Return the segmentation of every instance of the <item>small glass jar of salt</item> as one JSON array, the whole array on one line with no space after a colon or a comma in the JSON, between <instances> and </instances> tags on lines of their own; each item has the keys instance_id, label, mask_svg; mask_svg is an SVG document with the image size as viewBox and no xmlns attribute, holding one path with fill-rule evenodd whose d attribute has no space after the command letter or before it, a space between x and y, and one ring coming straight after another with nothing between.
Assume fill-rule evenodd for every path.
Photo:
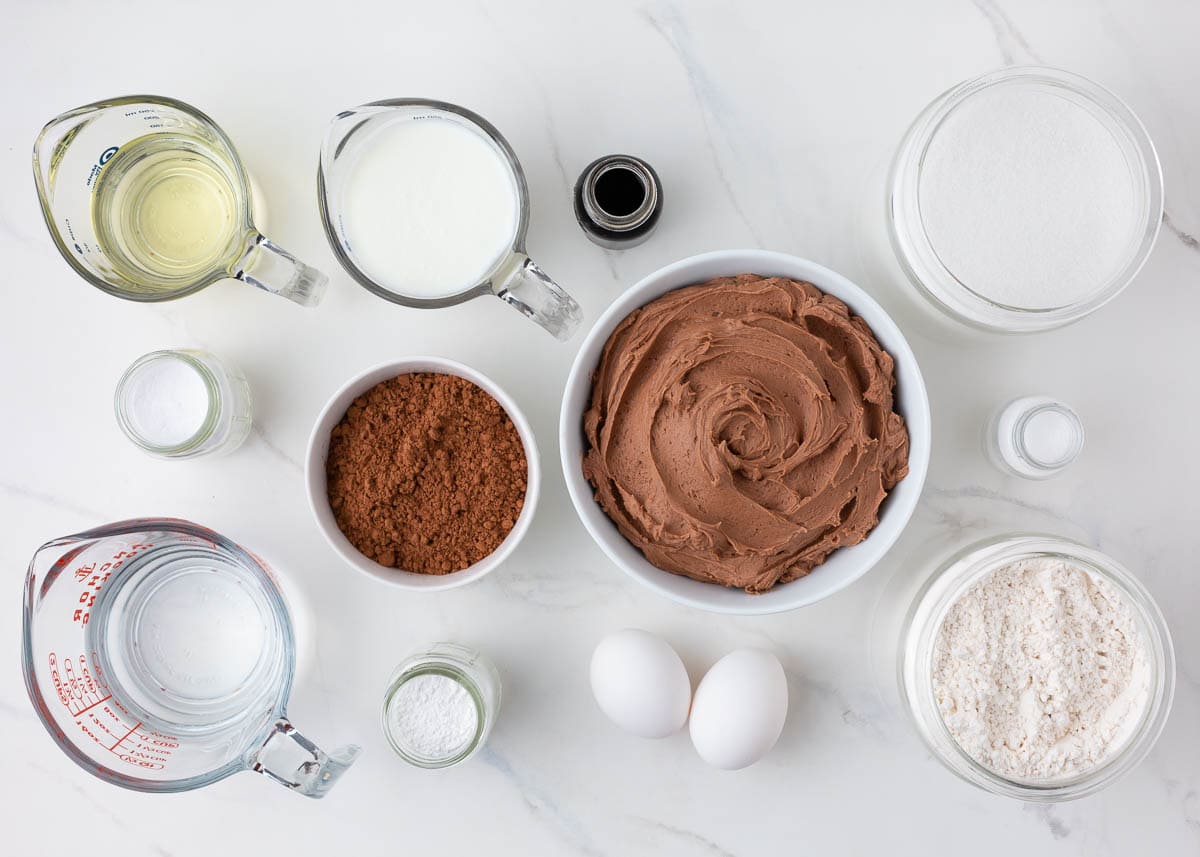
<instances>
[{"instance_id":1,"label":"small glass jar of salt","mask_svg":"<svg viewBox=\"0 0 1200 857\"><path fill-rule=\"evenodd\" d=\"M252 424L250 393L246 380L241 374L208 352L194 349L153 351L136 360L124 373L117 385L114 401L117 422L127 437L142 450L156 457L178 459L225 453L237 448L246 439Z\"/></svg>"},{"instance_id":2,"label":"small glass jar of salt","mask_svg":"<svg viewBox=\"0 0 1200 857\"><path fill-rule=\"evenodd\" d=\"M1028 396L1014 400L1003 407L988 425L986 440L989 456L1000 469L1010 474L1030 479L1046 479L1059 473L1078 457L1084 445L1084 431L1080 417L1067 405L1047 396Z\"/></svg>"},{"instance_id":3,"label":"small glass jar of salt","mask_svg":"<svg viewBox=\"0 0 1200 857\"><path fill-rule=\"evenodd\" d=\"M446 768L467 760L485 744L499 709L501 692L499 676L493 663L480 653L462 645L444 642L435 644L406 658L392 674L385 693L382 714L382 727L389 744L402 759L416 767L428 769Z\"/></svg>"}]
</instances>

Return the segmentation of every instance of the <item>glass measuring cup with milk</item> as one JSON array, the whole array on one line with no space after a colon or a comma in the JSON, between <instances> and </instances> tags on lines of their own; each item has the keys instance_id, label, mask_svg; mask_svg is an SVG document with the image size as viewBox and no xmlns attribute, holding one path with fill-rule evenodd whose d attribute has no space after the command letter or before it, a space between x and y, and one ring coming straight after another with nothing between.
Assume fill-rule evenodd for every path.
<instances>
[{"instance_id":1,"label":"glass measuring cup with milk","mask_svg":"<svg viewBox=\"0 0 1200 857\"><path fill-rule=\"evenodd\" d=\"M256 557L214 531L177 519L136 519L47 542L34 556L26 578L23 618L23 666L27 691L44 725L64 752L88 771L112 783L140 791L171 792L200 788L241 770L255 770L304 795L321 798L359 754L359 747L347 746L326 754L294 729L284 713L295 668L296 648L291 617L273 573Z\"/></svg>"},{"instance_id":2,"label":"glass measuring cup with milk","mask_svg":"<svg viewBox=\"0 0 1200 857\"><path fill-rule=\"evenodd\" d=\"M411 99L379 101L337 114L323 144L318 173L320 207L327 238L343 266L361 285L382 298L408 306L430 308L451 306L483 294L495 294L560 339L568 338L581 321L581 307L531 260L524 250L529 204L525 178L511 147L491 124L471 111L445 102Z\"/></svg>"}]
</instances>

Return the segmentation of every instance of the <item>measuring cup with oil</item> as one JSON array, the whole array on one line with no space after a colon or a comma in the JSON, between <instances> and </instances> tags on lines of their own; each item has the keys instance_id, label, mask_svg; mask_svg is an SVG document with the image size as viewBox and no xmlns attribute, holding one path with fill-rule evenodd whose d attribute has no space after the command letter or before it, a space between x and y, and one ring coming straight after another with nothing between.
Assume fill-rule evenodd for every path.
<instances>
[{"instance_id":1,"label":"measuring cup with oil","mask_svg":"<svg viewBox=\"0 0 1200 857\"><path fill-rule=\"evenodd\" d=\"M242 770L255 770L308 797L322 797L359 755L359 747L351 745L327 754L295 730L285 713L295 667L296 647L289 611L272 572L255 556L212 530L178 519L139 519L116 523L47 543L33 557L26 579L23 621L23 667L27 689L40 719L63 751L88 771L116 785L147 792L177 792L202 787Z\"/></svg>"},{"instance_id":2,"label":"measuring cup with oil","mask_svg":"<svg viewBox=\"0 0 1200 857\"><path fill-rule=\"evenodd\" d=\"M45 126L35 145L33 167L44 219L61 254L84 279L107 293L136 301L161 301L188 295L220 279L235 278L308 307L320 302L328 277L303 263L259 233L252 223L250 183L232 143L220 128L199 110L176 100L152 96L130 96L84 106L61 115Z\"/></svg>"}]
</instances>

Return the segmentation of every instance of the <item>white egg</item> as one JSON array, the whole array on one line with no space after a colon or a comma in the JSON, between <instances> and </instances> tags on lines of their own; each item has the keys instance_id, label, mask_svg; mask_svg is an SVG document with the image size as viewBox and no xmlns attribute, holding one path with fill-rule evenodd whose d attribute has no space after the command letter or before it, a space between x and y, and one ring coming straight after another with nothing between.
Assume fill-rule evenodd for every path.
<instances>
[{"instance_id":1,"label":"white egg","mask_svg":"<svg viewBox=\"0 0 1200 857\"><path fill-rule=\"evenodd\" d=\"M686 721L691 700L691 683L683 663L673 648L660 638L644 630L631 628L612 633L603 639L593 653L590 669L591 688L598 705L609 719L626 731L645 738L662 738L677 732Z\"/></svg>"},{"instance_id":2,"label":"white egg","mask_svg":"<svg viewBox=\"0 0 1200 857\"><path fill-rule=\"evenodd\" d=\"M772 749L781 734L787 716L788 692L786 676L778 659L767 651L747 648L733 651L713 665L700 682L694 696L689 727L694 747L704 761L718 768L733 770L744 768L756 762Z\"/></svg>"}]
</instances>

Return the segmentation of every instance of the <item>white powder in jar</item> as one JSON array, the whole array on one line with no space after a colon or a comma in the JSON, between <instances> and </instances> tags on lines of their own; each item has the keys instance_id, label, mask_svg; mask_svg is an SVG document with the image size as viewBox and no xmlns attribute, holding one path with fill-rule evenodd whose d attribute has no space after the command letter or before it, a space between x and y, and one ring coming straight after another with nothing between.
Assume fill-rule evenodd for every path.
<instances>
[{"instance_id":1,"label":"white powder in jar","mask_svg":"<svg viewBox=\"0 0 1200 857\"><path fill-rule=\"evenodd\" d=\"M1141 718L1149 702L1151 676L1148 652L1131 608L1112 584L1065 560L1047 557L1018 561L996 569L974 584L949 610L936 638L933 659L933 690L943 721L959 746L974 760L1003 776L1029 780L1057 780L1093 769L1121 747Z\"/></svg>"},{"instance_id":2,"label":"white powder in jar","mask_svg":"<svg viewBox=\"0 0 1200 857\"><path fill-rule=\"evenodd\" d=\"M1020 309L1049 309L1079 302L1098 292L1132 257L1138 240L1138 196L1129 164L1118 140L1088 107L1054 91L1011 85L997 85L974 94L951 112L932 138L923 159L919 190L921 219L933 250L954 277L975 293L995 303Z\"/></svg>"},{"instance_id":3,"label":"white powder in jar","mask_svg":"<svg viewBox=\"0 0 1200 857\"><path fill-rule=\"evenodd\" d=\"M477 734L479 716L474 699L463 685L452 677L427 672L405 680L393 694L388 702L386 718L389 731L396 742L409 754L421 760L444 761L455 757L467 747Z\"/></svg>"},{"instance_id":4,"label":"white powder in jar","mask_svg":"<svg viewBox=\"0 0 1200 857\"><path fill-rule=\"evenodd\" d=\"M121 393L125 411L131 428L143 442L159 447L176 447L194 437L204 424L210 410L210 394L204 378L191 363L170 353L164 353L142 364L124 381Z\"/></svg>"}]
</instances>

